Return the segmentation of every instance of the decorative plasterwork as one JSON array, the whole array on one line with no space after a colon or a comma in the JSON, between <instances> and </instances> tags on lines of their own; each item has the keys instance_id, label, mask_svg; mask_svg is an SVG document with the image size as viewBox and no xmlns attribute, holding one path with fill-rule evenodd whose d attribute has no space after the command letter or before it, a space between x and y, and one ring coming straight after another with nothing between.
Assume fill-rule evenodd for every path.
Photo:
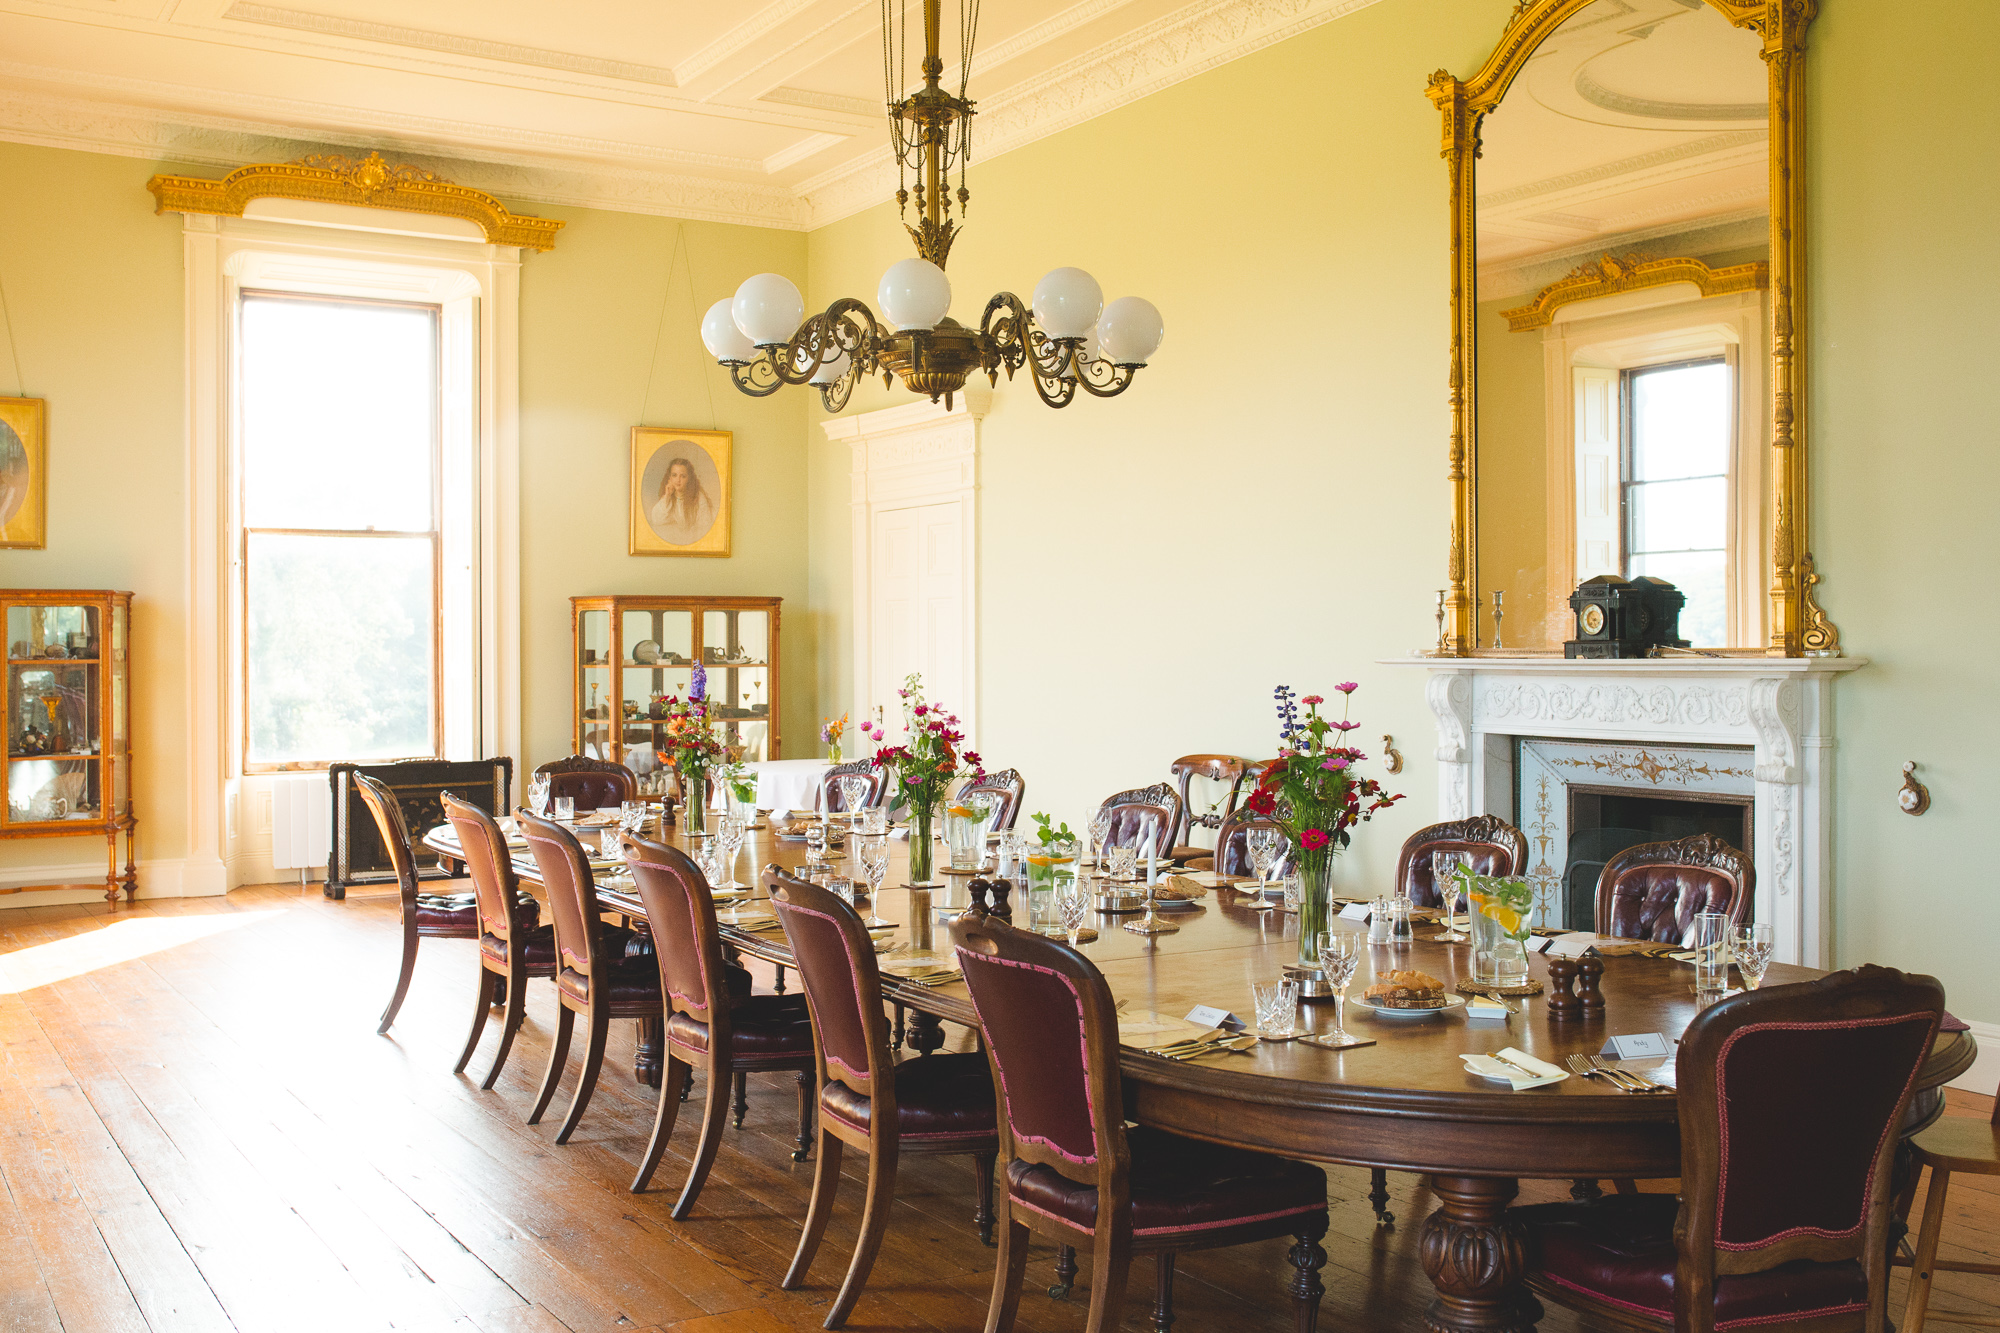
<instances>
[{"instance_id":1,"label":"decorative plasterwork","mask_svg":"<svg viewBox=\"0 0 2000 1333\"><path fill-rule=\"evenodd\" d=\"M434 173L408 164L390 164L376 152L358 160L339 155L313 155L291 163L244 166L220 180L158 174L147 185L158 201L156 211L241 217L250 201L265 198L298 199L460 218L480 225L489 243L544 251L552 249L563 221L513 215L494 196L446 181Z\"/></svg>"},{"instance_id":2,"label":"decorative plasterwork","mask_svg":"<svg viewBox=\"0 0 2000 1333\"><path fill-rule=\"evenodd\" d=\"M1770 265L1761 261L1713 269L1698 258L1648 258L1636 252L1620 258L1607 253L1595 262L1580 265L1567 276L1543 289L1525 306L1501 312L1515 333L1551 325L1556 311L1564 305L1608 295L1677 283L1693 283L1705 297L1750 290L1768 290Z\"/></svg>"}]
</instances>

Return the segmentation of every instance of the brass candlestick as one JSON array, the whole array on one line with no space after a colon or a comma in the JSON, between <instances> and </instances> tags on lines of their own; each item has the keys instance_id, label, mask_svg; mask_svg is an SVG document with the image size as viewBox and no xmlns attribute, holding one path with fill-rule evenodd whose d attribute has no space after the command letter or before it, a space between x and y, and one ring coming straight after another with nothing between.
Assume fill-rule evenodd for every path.
<instances>
[{"instance_id":1,"label":"brass candlestick","mask_svg":"<svg viewBox=\"0 0 2000 1333\"><path fill-rule=\"evenodd\" d=\"M1503 592L1496 589L1493 593L1493 618L1494 630L1492 647L1496 650L1502 648Z\"/></svg>"},{"instance_id":2,"label":"brass candlestick","mask_svg":"<svg viewBox=\"0 0 2000 1333\"><path fill-rule=\"evenodd\" d=\"M1435 614L1436 624L1436 636L1437 654L1441 656L1446 655L1445 625L1447 590L1439 589Z\"/></svg>"},{"instance_id":3,"label":"brass candlestick","mask_svg":"<svg viewBox=\"0 0 2000 1333\"><path fill-rule=\"evenodd\" d=\"M1124 930L1146 936L1175 933L1179 930L1179 926L1158 918L1156 908L1156 882L1147 885L1146 914L1138 920L1125 923Z\"/></svg>"}]
</instances>

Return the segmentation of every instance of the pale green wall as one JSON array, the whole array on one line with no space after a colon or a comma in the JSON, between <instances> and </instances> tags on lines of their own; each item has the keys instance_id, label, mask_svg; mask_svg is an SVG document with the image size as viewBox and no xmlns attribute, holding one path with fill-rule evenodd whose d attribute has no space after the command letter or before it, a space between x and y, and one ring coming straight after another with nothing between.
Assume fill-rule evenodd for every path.
<instances>
[{"instance_id":1,"label":"pale green wall","mask_svg":"<svg viewBox=\"0 0 2000 1333\"><path fill-rule=\"evenodd\" d=\"M1500 312L1523 305L1526 297L1519 296L1480 303L1477 308L1479 432L1478 473L1480 597L1488 604L1479 613L1481 643L1491 646L1490 591L1498 587L1505 595L1504 645L1516 648L1551 647L1546 629L1549 598L1547 548L1549 519L1546 423L1546 394L1542 330L1512 332Z\"/></svg>"},{"instance_id":2,"label":"pale green wall","mask_svg":"<svg viewBox=\"0 0 2000 1333\"><path fill-rule=\"evenodd\" d=\"M1373 665L1428 640L1446 546L1447 203L1436 113L1421 91L1436 67L1469 76L1492 48L1510 0L1388 0L973 169L973 222L952 257L956 317L975 319L986 295L1068 262L1091 269L1112 295L1138 291L1161 305L1169 334L1156 363L1124 398L1051 412L1005 382L982 447L981 748L1028 774L1030 807L1074 814L1112 788L1162 776L1169 757L1187 751L1269 752L1268 690L1356 679L1366 749L1393 730L1410 763L1393 785L1412 798L1360 838L1339 874L1348 886L1382 883L1401 835L1437 810L1432 724L1419 671ZM1968 81L1939 77L1937 52L1972 70L2000 60L2000 6L1953 0L1927 9L1827 0L1810 34L1812 432L1823 598L1852 652L1874 663L1838 685L1835 918L1837 960L1886 962L1940 974L1962 1015L2000 1022L2000 984L1991 965L1985 826L2000 732L1991 703L2000 627L1968 593L1990 563L1993 497L2000 480L1989 365L2000 329L1988 244L2000 196L1987 164L2000 146L2000 111ZM814 435L811 596L825 618L818 651L828 708L850 697L847 456ZM872 293L881 270L907 250L884 206L811 235L812 303ZM1898 765L1911 757L1933 783L1935 805L1920 821L1895 810ZM857 408L909 400L870 391Z\"/></svg>"}]
</instances>

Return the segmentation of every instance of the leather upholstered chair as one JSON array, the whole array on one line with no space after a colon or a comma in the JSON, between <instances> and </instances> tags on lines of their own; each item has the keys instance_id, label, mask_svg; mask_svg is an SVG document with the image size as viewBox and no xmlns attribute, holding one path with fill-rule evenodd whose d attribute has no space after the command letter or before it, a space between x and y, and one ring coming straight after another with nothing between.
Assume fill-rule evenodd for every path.
<instances>
[{"instance_id":1,"label":"leather upholstered chair","mask_svg":"<svg viewBox=\"0 0 2000 1333\"><path fill-rule=\"evenodd\" d=\"M1690 943L1695 915L1704 912L1727 913L1732 929L1743 921L1753 899L1755 875L1749 856L1709 833L1673 841L1642 844L1615 854L1600 874L1596 895L1596 933L1602 936L1670 943Z\"/></svg>"},{"instance_id":2,"label":"leather upholstered chair","mask_svg":"<svg viewBox=\"0 0 2000 1333\"><path fill-rule=\"evenodd\" d=\"M1173 787L1165 783L1156 783L1149 787L1120 792L1105 800L1099 809L1111 813L1111 823L1104 845L1108 847L1133 847L1143 850L1150 832L1158 855L1165 860L1171 853L1175 831L1180 827L1181 813L1180 799Z\"/></svg>"},{"instance_id":3,"label":"leather upholstered chair","mask_svg":"<svg viewBox=\"0 0 2000 1333\"><path fill-rule=\"evenodd\" d=\"M847 813L848 807L840 787L841 777L865 776L869 781L868 793L861 808L872 809L882 804L890 770L863 759L831 766L821 777L817 792L817 808L828 815Z\"/></svg>"},{"instance_id":4,"label":"leather upholstered chair","mask_svg":"<svg viewBox=\"0 0 2000 1333\"><path fill-rule=\"evenodd\" d=\"M541 765L535 771L535 777L548 776L550 783L550 798L569 797L578 811L606 808L616 809L622 802L636 799L637 779L632 770L618 763L573 755L566 758Z\"/></svg>"},{"instance_id":5,"label":"leather upholstered chair","mask_svg":"<svg viewBox=\"0 0 2000 1333\"><path fill-rule=\"evenodd\" d=\"M439 894L422 892L407 824L393 794L377 779L358 772L354 774L357 792L370 813L389 856L399 886L403 943L398 979L391 999L378 1024L378 1035L387 1034L407 996L420 940L426 937L476 939L481 934L477 892ZM523 891L516 896L523 928L531 928L538 923L540 908L534 898Z\"/></svg>"},{"instance_id":6,"label":"leather upholstered chair","mask_svg":"<svg viewBox=\"0 0 2000 1333\"><path fill-rule=\"evenodd\" d=\"M1180 805L1180 822L1173 835L1173 854L1179 859L1211 855L1211 849L1194 845L1190 841L1195 826L1218 830L1235 812L1241 792L1246 761L1236 755L1196 754L1179 757L1168 768L1176 784ZM1203 778L1215 783L1229 785L1219 812L1192 815L1190 786L1195 778Z\"/></svg>"},{"instance_id":7,"label":"leather upholstered chair","mask_svg":"<svg viewBox=\"0 0 2000 1333\"><path fill-rule=\"evenodd\" d=\"M1739 994L1701 1012L1681 1036L1676 1066L1682 1163L1681 1195L1621 1194L1590 1201L1517 1207L1506 1216L1527 1242L1530 1288L1585 1315L1585 1323L1706 1333L1731 1327L1816 1333L1885 1333L1893 1157L1917 1076L1939 1029L1944 996L1936 979L1868 966L1811 981Z\"/></svg>"},{"instance_id":8,"label":"leather upholstered chair","mask_svg":"<svg viewBox=\"0 0 2000 1333\"><path fill-rule=\"evenodd\" d=\"M826 1231L840 1181L843 1144L866 1153L868 1178L861 1227L844 1281L823 1324L828 1330L840 1328L858 1300L888 1228L900 1154L966 1154L972 1156L978 1199L973 1219L990 1245L994 1223L992 1188L997 1151L994 1089L983 1052L933 1053L895 1063L889 1049L879 972L873 944L855 909L822 887L799 880L772 867L762 879L792 948L810 1009L815 1050L819 1150L811 1198L798 1248L781 1286L789 1291L802 1285Z\"/></svg>"},{"instance_id":9,"label":"leather upholstered chair","mask_svg":"<svg viewBox=\"0 0 2000 1333\"><path fill-rule=\"evenodd\" d=\"M1519 829L1495 815L1482 815L1430 825L1410 835L1399 853L1395 882L1418 907L1439 907L1443 903L1432 879L1431 854L1438 852L1466 852L1473 874L1511 876L1527 873L1527 841Z\"/></svg>"},{"instance_id":10,"label":"leather upholstered chair","mask_svg":"<svg viewBox=\"0 0 2000 1333\"><path fill-rule=\"evenodd\" d=\"M806 999L801 995L750 994L748 974L725 963L711 890L695 862L677 848L628 836L624 842L626 861L653 928L657 952L656 986L666 995L666 1063L654 1128L630 1189L634 1194L645 1191L675 1127L682 1098L698 1066L706 1078L703 1122L687 1180L669 1216L684 1221L696 1203L720 1145L732 1079L738 1090L737 1127L742 1123L742 1088L750 1071L792 1072L798 1076L799 1121L794 1160L803 1161L809 1148L812 1111L809 1077L814 1061L813 1034Z\"/></svg>"},{"instance_id":11,"label":"leather upholstered chair","mask_svg":"<svg viewBox=\"0 0 2000 1333\"><path fill-rule=\"evenodd\" d=\"M462 1072L477 1046L495 996L505 1004L502 1035L492 1065L479 1087L488 1091L494 1086L525 1016L526 984L531 977L554 978L556 957L552 924L526 924L519 904L522 897L503 831L489 814L447 792L441 793L442 808L459 838L467 872L475 887L480 966L478 996L469 1036L453 1072Z\"/></svg>"},{"instance_id":12,"label":"leather upholstered chair","mask_svg":"<svg viewBox=\"0 0 2000 1333\"><path fill-rule=\"evenodd\" d=\"M590 1100L603 1065L610 1021L616 1017L658 1021L663 1010L657 970L647 954L628 954L632 932L604 922L589 865L581 844L565 826L521 810L516 815L543 879L555 928L557 1023L546 1074L526 1123L537 1124L554 1096L567 1064L575 1018L583 1014L587 1026L582 1066L570 1108L556 1136L556 1144L567 1143Z\"/></svg>"},{"instance_id":13,"label":"leather upholstered chair","mask_svg":"<svg viewBox=\"0 0 2000 1333\"><path fill-rule=\"evenodd\" d=\"M1017 770L1011 768L986 774L962 787L961 794L985 793L996 800L995 812L989 827L991 833L1013 829L1023 807L1025 796L1025 781Z\"/></svg>"},{"instance_id":14,"label":"leather upholstered chair","mask_svg":"<svg viewBox=\"0 0 2000 1333\"><path fill-rule=\"evenodd\" d=\"M1105 1333L1118 1328L1131 1261L1137 1253L1157 1256L1155 1322L1162 1331L1172 1323L1172 1283L1176 1253L1290 1236L1291 1283L1301 1333L1314 1329L1323 1288L1317 1273L1327 1258L1319 1243L1328 1228L1325 1173L1317 1167L1258 1152L1222 1147L1124 1123L1117 1014L1104 974L1082 954L1061 943L970 912L951 924L955 951L980 1022L998 1093L1006 1216L986 1330L1007 1333L1014 1324L1032 1233L1061 1246L1088 1248L1095 1258L1086 1333Z\"/></svg>"}]
</instances>

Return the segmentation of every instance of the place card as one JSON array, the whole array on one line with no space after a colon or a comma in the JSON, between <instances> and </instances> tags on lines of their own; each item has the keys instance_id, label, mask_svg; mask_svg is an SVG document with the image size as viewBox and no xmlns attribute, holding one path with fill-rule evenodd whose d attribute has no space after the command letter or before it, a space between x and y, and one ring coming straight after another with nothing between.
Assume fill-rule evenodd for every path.
<instances>
[{"instance_id":1,"label":"place card","mask_svg":"<svg viewBox=\"0 0 2000 1333\"><path fill-rule=\"evenodd\" d=\"M1357 902L1342 906L1337 916L1341 919L1366 923L1370 918L1370 907L1368 903Z\"/></svg>"},{"instance_id":2,"label":"place card","mask_svg":"<svg viewBox=\"0 0 2000 1333\"><path fill-rule=\"evenodd\" d=\"M1206 1029L1213 1028L1222 1028L1232 1031L1241 1031L1245 1026L1244 1022L1228 1011L1217 1007L1202 1005L1196 1005L1186 1016L1186 1021Z\"/></svg>"},{"instance_id":3,"label":"place card","mask_svg":"<svg viewBox=\"0 0 2000 1333\"><path fill-rule=\"evenodd\" d=\"M1617 1036L1611 1036L1599 1055L1614 1056L1622 1061L1627 1060L1664 1057L1670 1054L1669 1044L1661 1033L1645 1033Z\"/></svg>"},{"instance_id":4,"label":"place card","mask_svg":"<svg viewBox=\"0 0 2000 1333\"><path fill-rule=\"evenodd\" d=\"M1547 953L1557 937L1543 936L1531 936L1524 944L1527 951L1534 953Z\"/></svg>"}]
</instances>

